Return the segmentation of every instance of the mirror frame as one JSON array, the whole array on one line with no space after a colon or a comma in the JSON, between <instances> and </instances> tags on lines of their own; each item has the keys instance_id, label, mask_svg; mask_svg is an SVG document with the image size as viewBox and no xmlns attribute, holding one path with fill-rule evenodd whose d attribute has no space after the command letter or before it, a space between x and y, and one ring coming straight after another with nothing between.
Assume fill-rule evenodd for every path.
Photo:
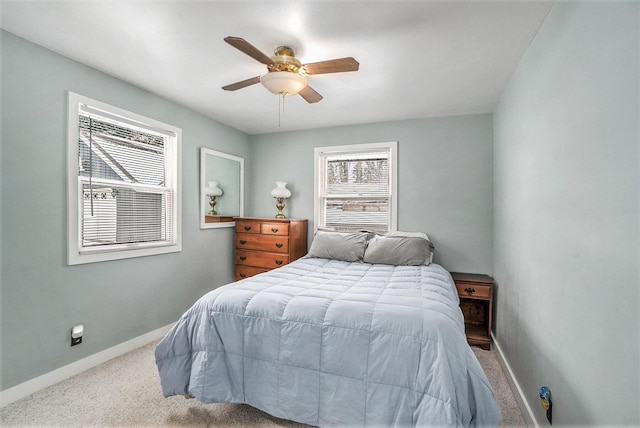
<instances>
[{"instance_id":1,"label":"mirror frame","mask_svg":"<svg viewBox=\"0 0 640 428\"><path fill-rule=\"evenodd\" d=\"M205 218L209 206L208 199L206 195L207 179L206 175L207 167L207 156L214 156L238 162L240 166L239 188L239 214L233 217L242 217L244 214L244 158L202 147L200 150L200 229L220 228L235 227L235 221L229 221L214 223L206 223Z\"/></svg>"}]
</instances>

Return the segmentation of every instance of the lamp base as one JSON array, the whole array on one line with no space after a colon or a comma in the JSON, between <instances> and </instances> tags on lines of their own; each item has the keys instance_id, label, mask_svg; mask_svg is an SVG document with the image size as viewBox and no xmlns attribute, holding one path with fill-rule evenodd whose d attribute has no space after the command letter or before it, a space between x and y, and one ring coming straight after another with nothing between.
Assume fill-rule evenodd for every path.
<instances>
[{"instance_id":1,"label":"lamp base","mask_svg":"<svg viewBox=\"0 0 640 428\"><path fill-rule=\"evenodd\" d=\"M276 207L278 210L278 214L274 217L277 219L284 219L285 217L283 213L283 208L284 210L285 205L283 202L284 198L277 198L277 202Z\"/></svg>"},{"instance_id":2,"label":"lamp base","mask_svg":"<svg viewBox=\"0 0 640 428\"><path fill-rule=\"evenodd\" d=\"M211 208L211 209L208 213L208 215L212 215L213 216L217 215L217 213L215 210L216 200L216 196L209 195L210 200L209 204Z\"/></svg>"}]
</instances>

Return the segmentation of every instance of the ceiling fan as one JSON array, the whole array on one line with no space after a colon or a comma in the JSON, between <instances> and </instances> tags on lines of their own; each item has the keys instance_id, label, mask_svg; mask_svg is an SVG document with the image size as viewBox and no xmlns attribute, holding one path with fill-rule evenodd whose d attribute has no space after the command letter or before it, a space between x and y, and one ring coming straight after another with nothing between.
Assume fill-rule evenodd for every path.
<instances>
[{"instance_id":1,"label":"ceiling fan","mask_svg":"<svg viewBox=\"0 0 640 428\"><path fill-rule=\"evenodd\" d=\"M359 70L359 63L352 57L329 60L306 64L302 64L295 56L293 49L287 46L280 46L275 49L273 58L268 56L242 38L229 36L224 39L227 43L258 61L266 65L268 70L266 74L223 86L222 90L233 91L261 82L269 91L282 96L299 94L308 103L318 102L324 98L307 83L307 76L312 75L355 71Z\"/></svg>"}]
</instances>

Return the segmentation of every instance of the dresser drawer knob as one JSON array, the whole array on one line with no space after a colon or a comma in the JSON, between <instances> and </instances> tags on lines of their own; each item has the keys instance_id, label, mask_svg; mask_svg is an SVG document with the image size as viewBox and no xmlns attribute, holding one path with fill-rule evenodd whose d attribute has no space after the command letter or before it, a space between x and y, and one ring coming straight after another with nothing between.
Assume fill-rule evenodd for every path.
<instances>
[{"instance_id":1,"label":"dresser drawer knob","mask_svg":"<svg viewBox=\"0 0 640 428\"><path fill-rule=\"evenodd\" d=\"M277 248L282 248L283 246L283 244L281 243L277 243L275 244Z\"/></svg>"},{"instance_id":2,"label":"dresser drawer knob","mask_svg":"<svg viewBox=\"0 0 640 428\"><path fill-rule=\"evenodd\" d=\"M244 226L245 231L249 231L251 230L251 226Z\"/></svg>"},{"instance_id":3,"label":"dresser drawer knob","mask_svg":"<svg viewBox=\"0 0 640 428\"><path fill-rule=\"evenodd\" d=\"M246 260L246 256L241 256L239 257L241 261L245 261Z\"/></svg>"},{"instance_id":4,"label":"dresser drawer knob","mask_svg":"<svg viewBox=\"0 0 640 428\"><path fill-rule=\"evenodd\" d=\"M247 274L245 273L241 273L239 276L242 278L246 278L247 276Z\"/></svg>"},{"instance_id":5,"label":"dresser drawer knob","mask_svg":"<svg viewBox=\"0 0 640 428\"><path fill-rule=\"evenodd\" d=\"M271 228L272 233L274 233L274 234L278 232L279 229L277 228Z\"/></svg>"},{"instance_id":6,"label":"dresser drawer knob","mask_svg":"<svg viewBox=\"0 0 640 428\"><path fill-rule=\"evenodd\" d=\"M239 241L241 245L245 245L247 241L245 240L241 240Z\"/></svg>"},{"instance_id":7,"label":"dresser drawer knob","mask_svg":"<svg viewBox=\"0 0 640 428\"><path fill-rule=\"evenodd\" d=\"M468 287L463 290L468 294L466 295L469 295L470 296L474 294L476 290L474 288Z\"/></svg>"},{"instance_id":8,"label":"dresser drawer knob","mask_svg":"<svg viewBox=\"0 0 640 428\"><path fill-rule=\"evenodd\" d=\"M283 261L281 260L277 260L274 262L278 265L282 265Z\"/></svg>"}]
</instances>

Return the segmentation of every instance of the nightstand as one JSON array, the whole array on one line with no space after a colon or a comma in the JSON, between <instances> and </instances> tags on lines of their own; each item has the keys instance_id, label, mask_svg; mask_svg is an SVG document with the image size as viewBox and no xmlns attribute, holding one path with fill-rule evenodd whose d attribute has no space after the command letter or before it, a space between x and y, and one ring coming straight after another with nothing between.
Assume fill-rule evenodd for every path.
<instances>
[{"instance_id":1,"label":"nightstand","mask_svg":"<svg viewBox=\"0 0 640 428\"><path fill-rule=\"evenodd\" d=\"M470 345L477 345L484 349L490 350L492 341L491 339L492 317L493 287L494 279L487 275L477 274L461 273L453 272L451 274L455 283L460 300L460 306L464 316L467 340Z\"/></svg>"}]
</instances>

